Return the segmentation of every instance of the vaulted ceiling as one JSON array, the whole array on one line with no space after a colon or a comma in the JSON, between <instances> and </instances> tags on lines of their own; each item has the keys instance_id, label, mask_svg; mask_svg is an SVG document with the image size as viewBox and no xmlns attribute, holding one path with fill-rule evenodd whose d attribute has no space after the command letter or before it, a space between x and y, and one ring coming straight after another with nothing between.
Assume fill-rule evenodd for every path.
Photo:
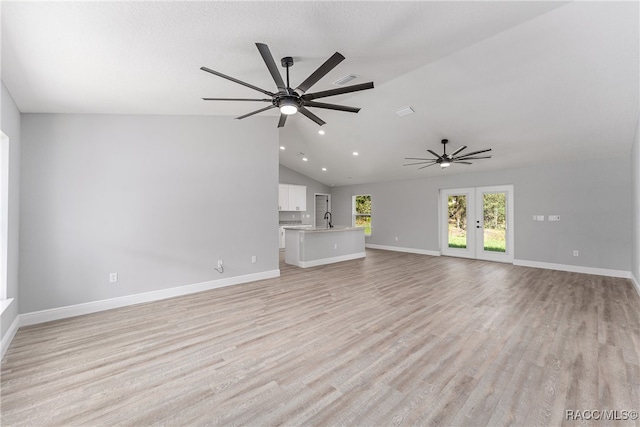
<instances>
[{"instance_id":1,"label":"vaulted ceiling","mask_svg":"<svg viewBox=\"0 0 640 427\"><path fill-rule=\"evenodd\" d=\"M293 88L337 50L347 58L312 88L312 92L339 87L332 83L347 74L359 75L351 84L373 81L376 89L325 99L329 102L363 108L358 114L314 109L326 123L320 136L318 125L298 113L280 131L280 163L331 186L522 166L541 163L628 156L639 114L639 2L395 2L274 2L2 2L2 78L23 113L192 114L229 116L229 120L265 105L251 102L205 102L202 97L262 98L260 93L199 70L202 65L274 92L274 83L254 43L267 43L277 63L281 57L292 56L296 62L290 71ZM403 167L404 157L428 157L427 148L440 153L440 139L449 138L449 152L464 144L469 152L492 147L493 158L446 169ZM400 118L395 112L410 105L416 113ZM278 112L264 112L277 126Z\"/></svg>"}]
</instances>

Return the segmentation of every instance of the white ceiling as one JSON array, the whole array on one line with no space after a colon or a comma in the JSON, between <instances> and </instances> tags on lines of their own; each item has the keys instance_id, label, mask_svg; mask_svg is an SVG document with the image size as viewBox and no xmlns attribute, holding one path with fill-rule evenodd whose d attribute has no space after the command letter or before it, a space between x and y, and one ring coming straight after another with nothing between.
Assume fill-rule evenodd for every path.
<instances>
[{"instance_id":1,"label":"white ceiling","mask_svg":"<svg viewBox=\"0 0 640 427\"><path fill-rule=\"evenodd\" d=\"M268 44L277 63L282 56L293 56L296 62L290 72L293 88L337 50L347 58L308 92L335 88L332 82L349 73L361 76L350 84L374 81L376 89L321 100L363 108L358 114L314 109L326 123L324 136L317 135L318 126L300 114L290 118L281 132L281 163L330 186L523 166L539 163L628 155L639 114L639 2L364 2L2 2L2 78L22 112L229 115L229 120L266 105L252 102L204 102L201 97L264 97L260 93L199 70L202 65L274 92L275 86L255 46L255 41ZM437 166L422 170L402 166L404 157L423 157L428 148L440 153L442 137L450 139L449 152L464 144L469 152L492 147L494 158L440 170ZM416 114L400 118L394 112L411 105ZM302 162L299 152L304 152L310 161ZM277 126L277 113L268 112L272 117Z\"/></svg>"}]
</instances>

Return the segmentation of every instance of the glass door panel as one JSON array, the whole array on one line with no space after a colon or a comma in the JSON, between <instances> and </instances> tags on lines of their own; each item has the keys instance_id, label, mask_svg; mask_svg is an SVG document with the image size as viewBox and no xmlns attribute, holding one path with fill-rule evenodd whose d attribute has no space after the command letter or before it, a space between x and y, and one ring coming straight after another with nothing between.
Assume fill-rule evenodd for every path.
<instances>
[{"instance_id":1,"label":"glass door panel","mask_svg":"<svg viewBox=\"0 0 640 427\"><path fill-rule=\"evenodd\" d=\"M449 195L447 204L448 208L448 235L447 242L449 248L467 248L467 196L464 194L460 194L456 195Z\"/></svg>"},{"instance_id":2,"label":"glass door panel","mask_svg":"<svg viewBox=\"0 0 640 427\"><path fill-rule=\"evenodd\" d=\"M475 257L475 231L471 228L474 223L473 217L474 213L473 209L475 193L466 189L453 189L449 190L441 190L441 209L440 213L441 223L441 228L440 235L442 240L441 249L441 254L470 258Z\"/></svg>"},{"instance_id":3,"label":"glass door panel","mask_svg":"<svg viewBox=\"0 0 640 427\"><path fill-rule=\"evenodd\" d=\"M483 251L506 252L506 193L502 192L496 192L494 193L483 193L482 197L483 207Z\"/></svg>"}]
</instances>

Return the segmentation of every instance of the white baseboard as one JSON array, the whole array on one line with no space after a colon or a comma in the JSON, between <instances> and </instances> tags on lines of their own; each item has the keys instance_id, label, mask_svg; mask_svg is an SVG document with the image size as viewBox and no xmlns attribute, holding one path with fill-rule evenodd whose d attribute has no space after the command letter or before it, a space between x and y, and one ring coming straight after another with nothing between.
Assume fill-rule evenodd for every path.
<instances>
[{"instance_id":1,"label":"white baseboard","mask_svg":"<svg viewBox=\"0 0 640 427\"><path fill-rule=\"evenodd\" d=\"M171 298L233 285L272 278L280 276L280 269L227 278L155 291L131 295L105 300L91 302L69 306L38 311L19 315L20 320L19 325L24 326L72 317L141 303L150 302Z\"/></svg>"},{"instance_id":2,"label":"white baseboard","mask_svg":"<svg viewBox=\"0 0 640 427\"><path fill-rule=\"evenodd\" d=\"M5 334L2 338L0 345L0 359L4 358L5 353L9 347L9 346L16 334L19 328L20 324L20 314L14 320Z\"/></svg>"},{"instance_id":3,"label":"white baseboard","mask_svg":"<svg viewBox=\"0 0 640 427\"><path fill-rule=\"evenodd\" d=\"M631 272L629 271L618 270L590 267L543 262L514 259L513 264L517 266L533 267L538 268L572 272L596 275L612 277L627 278L631 278Z\"/></svg>"},{"instance_id":4,"label":"white baseboard","mask_svg":"<svg viewBox=\"0 0 640 427\"><path fill-rule=\"evenodd\" d=\"M370 244L365 244L365 248L377 249L391 251L410 253L426 255L433 256L439 256L441 255L440 251L435 251L420 249L400 247L390 246L386 245Z\"/></svg>"},{"instance_id":5,"label":"white baseboard","mask_svg":"<svg viewBox=\"0 0 640 427\"><path fill-rule=\"evenodd\" d=\"M634 287L639 296L640 296L640 283L633 273L632 275L631 273L631 280Z\"/></svg>"},{"instance_id":6,"label":"white baseboard","mask_svg":"<svg viewBox=\"0 0 640 427\"><path fill-rule=\"evenodd\" d=\"M367 253L363 252L361 253L357 253L321 259L309 261L298 261L298 267L305 268L334 263L339 262L357 259L365 258Z\"/></svg>"}]
</instances>

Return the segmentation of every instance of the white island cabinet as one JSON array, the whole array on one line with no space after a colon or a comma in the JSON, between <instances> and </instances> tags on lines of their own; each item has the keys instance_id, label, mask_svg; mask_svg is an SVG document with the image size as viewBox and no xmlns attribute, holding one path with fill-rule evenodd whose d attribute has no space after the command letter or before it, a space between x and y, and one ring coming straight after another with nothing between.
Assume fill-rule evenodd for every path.
<instances>
[{"instance_id":1,"label":"white island cabinet","mask_svg":"<svg viewBox=\"0 0 640 427\"><path fill-rule=\"evenodd\" d=\"M361 258L365 257L365 245L364 228L358 227L313 228L307 229L291 228L285 227L285 263L304 268Z\"/></svg>"}]
</instances>

